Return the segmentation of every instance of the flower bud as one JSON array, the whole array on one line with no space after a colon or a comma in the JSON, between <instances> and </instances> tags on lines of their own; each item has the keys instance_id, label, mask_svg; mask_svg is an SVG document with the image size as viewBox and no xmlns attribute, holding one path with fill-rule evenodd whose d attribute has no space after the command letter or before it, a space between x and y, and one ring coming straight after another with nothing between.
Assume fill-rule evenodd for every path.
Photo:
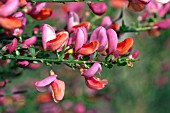
<instances>
[{"instance_id":1,"label":"flower bud","mask_svg":"<svg viewBox=\"0 0 170 113\"><path fill-rule=\"evenodd\" d=\"M89 8L91 9L93 13L99 16L103 15L106 11L107 7L105 3L103 2L93 3L89 2L91 3L88 3Z\"/></svg>"}]
</instances>

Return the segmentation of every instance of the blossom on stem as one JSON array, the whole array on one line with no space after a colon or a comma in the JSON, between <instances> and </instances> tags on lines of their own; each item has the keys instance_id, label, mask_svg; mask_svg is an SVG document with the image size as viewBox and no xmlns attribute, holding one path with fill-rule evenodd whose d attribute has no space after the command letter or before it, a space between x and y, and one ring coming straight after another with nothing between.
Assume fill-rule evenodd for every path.
<instances>
[{"instance_id":1,"label":"blossom on stem","mask_svg":"<svg viewBox=\"0 0 170 113\"><path fill-rule=\"evenodd\" d=\"M103 2L99 2L95 3L89 2L91 3L88 3L89 8L91 9L93 13L100 16L104 14L106 12L107 8L106 4Z\"/></svg>"},{"instance_id":2,"label":"blossom on stem","mask_svg":"<svg viewBox=\"0 0 170 113\"><path fill-rule=\"evenodd\" d=\"M37 38L36 36L32 36L32 37L27 39L23 41L21 45L23 48L27 48L32 45L36 42Z\"/></svg>"},{"instance_id":3,"label":"blossom on stem","mask_svg":"<svg viewBox=\"0 0 170 113\"><path fill-rule=\"evenodd\" d=\"M89 55L95 52L99 47L99 41L95 40L96 41L91 41L90 43L86 43L86 38L85 40L86 35L84 34L86 34L83 29L82 26L81 28L77 28L75 32L74 31L75 36L74 34L75 44L74 48L75 52L79 53L77 54L85 55Z\"/></svg>"},{"instance_id":4,"label":"blossom on stem","mask_svg":"<svg viewBox=\"0 0 170 113\"><path fill-rule=\"evenodd\" d=\"M56 34L54 29L49 25L48 24L44 24L41 26L42 36L42 41L43 49L46 50L54 51L60 48L65 43L68 38L68 32L64 31L62 31Z\"/></svg>"},{"instance_id":5,"label":"blossom on stem","mask_svg":"<svg viewBox=\"0 0 170 113\"><path fill-rule=\"evenodd\" d=\"M63 81L59 80L56 78L58 76L53 73L55 72L50 71L50 76L49 76L46 78L40 81L37 81L35 84L37 90L41 92L43 92L47 90L45 89L49 87L49 86L51 87L52 95L54 99L55 102L57 103L61 100L63 99L65 90L65 83Z\"/></svg>"},{"instance_id":6,"label":"blossom on stem","mask_svg":"<svg viewBox=\"0 0 170 113\"><path fill-rule=\"evenodd\" d=\"M90 77L85 77L85 81L87 86L92 89L99 90L103 89L105 86L106 84L107 86L108 82L106 79L100 80L102 79L95 77L97 76L94 76Z\"/></svg>"}]
</instances>

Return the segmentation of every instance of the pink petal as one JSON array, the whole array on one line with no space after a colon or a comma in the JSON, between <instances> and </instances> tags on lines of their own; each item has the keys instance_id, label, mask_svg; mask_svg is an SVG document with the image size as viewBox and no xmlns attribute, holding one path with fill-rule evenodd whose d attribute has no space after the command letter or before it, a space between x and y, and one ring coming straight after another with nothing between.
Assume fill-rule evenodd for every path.
<instances>
[{"instance_id":1,"label":"pink petal","mask_svg":"<svg viewBox=\"0 0 170 113\"><path fill-rule=\"evenodd\" d=\"M36 87L43 87L49 85L55 80L56 80L57 75L51 75L49 76L44 79L40 81L37 81L35 84Z\"/></svg>"},{"instance_id":2,"label":"pink petal","mask_svg":"<svg viewBox=\"0 0 170 113\"><path fill-rule=\"evenodd\" d=\"M70 32L72 31L72 27L80 23L79 16L74 12L69 12L68 15L67 30Z\"/></svg>"},{"instance_id":3,"label":"pink petal","mask_svg":"<svg viewBox=\"0 0 170 113\"><path fill-rule=\"evenodd\" d=\"M108 42L108 54L109 54L116 50L117 45L118 41L117 34L113 29L109 29L107 30Z\"/></svg>"},{"instance_id":4,"label":"pink petal","mask_svg":"<svg viewBox=\"0 0 170 113\"><path fill-rule=\"evenodd\" d=\"M37 2L33 7L31 10L30 12L29 10L29 14L34 15L38 14L46 5L46 2Z\"/></svg>"},{"instance_id":5,"label":"pink petal","mask_svg":"<svg viewBox=\"0 0 170 113\"><path fill-rule=\"evenodd\" d=\"M44 86L46 87L36 87L37 91L42 92L44 92L48 90L49 88L49 86Z\"/></svg>"},{"instance_id":6,"label":"pink petal","mask_svg":"<svg viewBox=\"0 0 170 113\"><path fill-rule=\"evenodd\" d=\"M55 31L51 26L47 24L43 24L41 27L42 35L42 44L45 51L47 48L47 42L56 38L56 34Z\"/></svg>"},{"instance_id":7,"label":"pink petal","mask_svg":"<svg viewBox=\"0 0 170 113\"><path fill-rule=\"evenodd\" d=\"M139 56L139 51L136 51L132 53L132 58L136 58L135 59Z\"/></svg>"},{"instance_id":8,"label":"pink petal","mask_svg":"<svg viewBox=\"0 0 170 113\"><path fill-rule=\"evenodd\" d=\"M83 30L81 28L77 28L75 32L76 41L75 42L75 51L77 51L83 46L84 42L85 35L84 34Z\"/></svg>"},{"instance_id":9,"label":"pink petal","mask_svg":"<svg viewBox=\"0 0 170 113\"><path fill-rule=\"evenodd\" d=\"M95 3L88 3L89 8L91 9L94 14L99 15L99 16L104 14L106 11L107 7L105 3L103 2L99 2Z\"/></svg>"},{"instance_id":10,"label":"pink petal","mask_svg":"<svg viewBox=\"0 0 170 113\"><path fill-rule=\"evenodd\" d=\"M29 64L30 63L26 60L20 60L22 61L18 61L17 64L19 67L24 68L28 66Z\"/></svg>"},{"instance_id":11,"label":"pink petal","mask_svg":"<svg viewBox=\"0 0 170 113\"><path fill-rule=\"evenodd\" d=\"M14 38L11 43L6 45L5 47L8 52L11 53L16 49L17 45L18 42L16 38Z\"/></svg>"},{"instance_id":12,"label":"pink petal","mask_svg":"<svg viewBox=\"0 0 170 113\"><path fill-rule=\"evenodd\" d=\"M32 45L36 42L37 38L36 36L32 36L32 37L27 39L22 42L22 45L26 45L28 47Z\"/></svg>"},{"instance_id":13,"label":"pink petal","mask_svg":"<svg viewBox=\"0 0 170 113\"><path fill-rule=\"evenodd\" d=\"M0 6L0 16L1 16L5 17L10 15L15 12L18 8L19 2L19 0L7 0L6 3Z\"/></svg>"},{"instance_id":14,"label":"pink petal","mask_svg":"<svg viewBox=\"0 0 170 113\"><path fill-rule=\"evenodd\" d=\"M110 17L109 16L105 16L102 20L100 24L100 26L102 26L106 28L110 26L112 23L112 21Z\"/></svg>"},{"instance_id":15,"label":"pink petal","mask_svg":"<svg viewBox=\"0 0 170 113\"><path fill-rule=\"evenodd\" d=\"M166 29L170 28L170 18L166 18L168 19L165 19L161 21L154 24L156 26L162 29Z\"/></svg>"},{"instance_id":16,"label":"pink petal","mask_svg":"<svg viewBox=\"0 0 170 113\"><path fill-rule=\"evenodd\" d=\"M87 77L91 77L95 75L96 73L100 73L102 70L102 68L100 63L94 63L90 68L81 73L81 75Z\"/></svg>"},{"instance_id":17,"label":"pink petal","mask_svg":"<svg viewBox=\"0 0 170 113\"><path fill-rule=\"evenodd\" d=\"M146 4L150 2L152 0L138 0L141 2Z\"/></svg>"}]
</instances>

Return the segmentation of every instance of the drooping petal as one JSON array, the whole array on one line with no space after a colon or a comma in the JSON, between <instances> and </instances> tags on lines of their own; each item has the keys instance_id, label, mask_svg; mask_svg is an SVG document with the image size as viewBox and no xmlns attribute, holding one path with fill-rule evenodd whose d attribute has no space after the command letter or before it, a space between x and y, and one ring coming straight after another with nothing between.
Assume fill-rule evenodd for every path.
<instances>
[{"instance_id":1,"label":"drooping petal","mask_svg":"<svg viewBox=\"0 0 170 113\"><path fill-rule=\"evenodd\" d=\"M94 63L90 68L82 72L81 75L87 77L91 77L98 73L100 73L102 70L101 64L99 63Z\"/></svg>"},{"instance_id":2,"label":"drooping petal","mask_svg":"<svg viewBox=\"0 0 170 113\"><path fill-rule=\"evenodd\" d=\"M107 86L108 82L106 79L100 80L102 79L95 77L97 76L92 76L94 77L86 78L85 79L86 85L90 88L92 89L99 90L103 89L105 86L106 84Z\"/></svg>"},{"instance_id":3,"label":"drooping petal","mask_svg":"<svg viewBox=\"0 0 170 113\"><path fill-rule=\"evenodd\" d=\"M165 19L161 21L154 24L154 26L156 26L162 29L166 29L170 28L170 18L166 18L168 19Z\"/></svg>"},{"instance_id":4,"label":"drooping petal","mask_svg":"<svg viewBox=\"0 0 170 113\"><path fill-rule=\"evenodd\" d=\"M99 41L100 45L98 49L99 52L100 50L100 52L104 50L105 49L108 42L107 38L106 29L104 27L100 26L96 28L92 33L91 37L90 38L90 42L97 40Z\"/></svg>"},{"instance_id":5,"label":"drooping petal","mask_svg":"<svg viewBox=\"0 0 170 113\"><path fill-rule=\"evenodd\" d=\"M132 38L126 38L125 40L119 43L118 42L117 49L118 50L120 55L123 55L127 53L129 49L133 46L133 42L134 42Z\"/></svg>"},{"instance_id":6,"label":"drooping petal","mask_svg":"<svg viewBox=\"0 0 170 113\"><path fill-rule=\"evenodd\" d=\"M49 25L48 24L44 24L41 26L42 36L42 41L43 49L46 50L47 48L47 42L56 38L55 30Z\"/></svg>"},{"instance_id":7,"label":"drooping petal","mask_svg":"<svg viewBox=\"0 0 170 113\"><path fill-rule=\"evenodd\" d=\"M1 26L6 29L11 29L20 28L22 26L22 22L18 19L13 17L0 17L0 26Z\"/></svg>"},{"instance_id":8,"label":"drooping petal","mask_svg":"<svg viewBox=\"0 0 170 113\"><path fill-rule=\"evenodd\" d=\"M63 81L56 79L58 80L53 81L51 84L52 91L52 95L54 99L55 102L57 103L61 100L63 99L65 91L65 83Z\"/></svg>"},{"instance_id":9,"label":"drooping petal","mask_svg":"<svg viewBox=\"0 0 170 113\"><path fill-rule=\"evenodd\" d=\"M94 3L88 3L89 8L91 9L94 14L99 15L99 16L104 14L106 11L107 7L105 3L103 2L98 2Z\"/></svg>"},{"instance_id":10,"label":"drooping petal","mask_svg":"<svg viewBox=\"0 0 170 113\"><path fill-rule=\"evenodd\" d=\"M14 38L11 43L6 45L6 46L3 47L3 49L9 51L7 52L11 53L16 49L17 45L18 42L16 38Z\"/></svg>"},{"instance_id":11,"label":"drooping petal","mask_svg":"<svg viewBox=\"0 0 170 113\"><path fill-rule=\"evenodd\" d=\"M0 16L6 17L10 15L15 12L18 8L19 4L19 0L6 0L6 3L0 6Z\"/></svg>"},{"instance_id":12,"label":"drooping petal","mask_svg":"<svg viewBox=\"0 0 170 113\"><path fill-rule=\"evenodd\" d=\"M112 23L112 21L110 17L109 16L105 16L102 20L100 24L102 26L106 28L109 27Z\"/></svg>"},{"instance_id":13,"label":"drooping petal","mask_svg":"<svg viewBox=\"0 0 170 113\"><path fill-rule=\"evenodd\" d=\"M44 87L49 85L54 81L56 80L57 75L51 75L49 76L44 79L40 81L37 81L35 84L36 87Z\"/></svg>"},{"instance_id":14,"label":"drooping petal","mask_svg":"<svg viewBox=\"0 0 170 113\"><path fill-rule=\"evenodd\" d=\"M79 54L85 55L89 55L95 52L99 47L99 42L97 41L93 41L93 42L86 44L83 45L82 48L81 47L78 51Z\"/></svg>"},{"instance_id":15,"label":"drooping petal","mask_svg":"<svg viewBox=\"0 0 170 113\"><path fill-rule=\"evenodd\" d=\"M60 32L56 34L56 38L48 41L46 45L47 45L47 49L51 51L54 51L58 49L65 43L68 38L68 34L69 36L68 32L64 31L63 31L61 32Z\"/></svg>"},{"instance_id":16,"label":"drooping petal","mask_svg":"<svg viewBox=\"0 0 170 113\"><path fill-rule=\"evenodd\" d=\"M77 51L83 46L84 42L84 40L85 36L83 30L81 28L77 28L75 34L75 40L76 38L75 43L75 48L74 46L75 50L76 51Z\"/></svg>"},{"instance_id":17,"label":"drooping petal","mask_svg":"<svg viewBox=\"0 0 170 113\"><path fill-rule=\"evenodd\" d=\"M117 34L113 29L109 29L107 30L108 42L108 54L109 54L115 51L117 46L118 41Z\"/></svg>"},{"instance_id":18,"label":"drooping petal","mask_svg":"<svg viewBox=\"0 0 170 113\"><path fill-rule=\"evenodd\" d=\"M32 45L36 42L37 38L36 36L32 36L32 37L27 39L22 42L22 46L24 46L28 47Z\"/></svg>"},{"instance_id":19,"label":"drooping petal","mask_svg":"<svg viewBox=\"0 0 170 113\"><path fill-rule=\"evenodd\" d=\"M52 10L48 8L44 8L37 14L30 14L31 17L37 20L44 20L51 16L52 14Z\"/></svg>"}]
</instances>

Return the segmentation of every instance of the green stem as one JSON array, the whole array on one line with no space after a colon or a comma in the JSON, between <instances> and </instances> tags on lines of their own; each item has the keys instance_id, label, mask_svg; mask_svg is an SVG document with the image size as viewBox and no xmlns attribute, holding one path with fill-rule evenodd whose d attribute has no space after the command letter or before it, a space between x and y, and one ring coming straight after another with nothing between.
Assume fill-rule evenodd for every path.
<instances>
[{"instance_id":1,"label":"green stem","mask_svg":"<svg viewBox=\"0 0 170 113\"><path fill-rule=\"evenodd\" d=\"M133 28L128 29L124 30L123 30L117 31L121 33L134 32L138 32L147 31L153 29L153 27L147 26L147 27Z\"/></svg>"},{"instance_id":2,"label":"green stem","mask_svg":"<svg viewBox=\"0 0 170 113\"><path fill-rule=\"evenodd\" d=\"M39 58L28 57L22 56L18 56L8 55L4 55L4 56L0 56L0 59L3 59L5 57L6 59L21 60L35 61L39 62L43 62L56 63L60 63L64 64L68 63L72 63L85 64L86 63L87 64L91 64L96 62L100 62L98 61L86 61L72 60L61 60L53 59Z\"/></svg>"}]
</instances>

